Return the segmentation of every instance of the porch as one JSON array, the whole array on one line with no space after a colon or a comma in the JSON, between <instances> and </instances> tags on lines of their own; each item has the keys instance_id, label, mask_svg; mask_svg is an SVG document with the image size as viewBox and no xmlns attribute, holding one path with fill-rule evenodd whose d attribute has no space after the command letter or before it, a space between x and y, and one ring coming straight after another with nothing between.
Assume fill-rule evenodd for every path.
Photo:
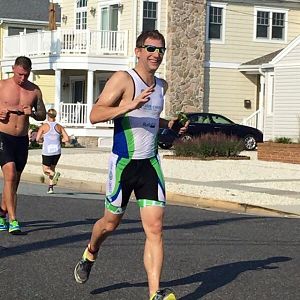
<instances>
[{"instance_id":1,"label":"porch","mask_svg":"<svg viewBox=\"0 0 300 300\"><path fill-rule=\"evenodd\" d=\"M81 30L64 29L58 28L57 30L49 31L40 31L28 34L20 33L20 35L8 36L4 37L3 44L3 57L4 59L12 57L14 58L18 56L23 55L30 57L39 56L46 56L53 55L58 56L66 54L69 55L90 55L97 56L110 55L127 56L128 50L128 31L111 31Z\"/></svg>"}]
</instances>

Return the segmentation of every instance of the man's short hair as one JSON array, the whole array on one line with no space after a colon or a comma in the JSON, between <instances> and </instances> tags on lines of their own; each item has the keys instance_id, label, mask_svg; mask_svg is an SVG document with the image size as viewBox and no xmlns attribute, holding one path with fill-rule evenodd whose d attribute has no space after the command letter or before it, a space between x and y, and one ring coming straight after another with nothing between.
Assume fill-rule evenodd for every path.
<instances>
[{"instance_id":1,"label":"man's short hair","mask_svg":"<svg viewBox=\"0 0 300 300\"><path fill-rule=\"evenodd\" d=\"M16 58L14 65L17 66L21 66L26 70L31 70L32 64L31 60L29 60L31 59L25 56L20 56Z\"/></svg>"},{"instance_id":2,"label":"man's short hair","mask_svg":"<svg viewBox=\"0 0 300 300\"><path fill-rule=\"evenodd\" d=\"M140 48L143 47L146 39L149 38L157 40L159 40L163 43L163 47L165 47L165 39L163 35L157 30L153 30L151 31L143 31L138 37L136 41L136 48Z\"/></svg>"},{"instance_id":3,"label":"man's short hair","mask_svg":"<svg viewBox=\"0 0 300 300\"><path fill-rule=\"evenodd\" d=\"M55 118L57 114L56 110L54 109L49 109L47 113L47 115L51 118Z\"/></svg>"}]
</instances>

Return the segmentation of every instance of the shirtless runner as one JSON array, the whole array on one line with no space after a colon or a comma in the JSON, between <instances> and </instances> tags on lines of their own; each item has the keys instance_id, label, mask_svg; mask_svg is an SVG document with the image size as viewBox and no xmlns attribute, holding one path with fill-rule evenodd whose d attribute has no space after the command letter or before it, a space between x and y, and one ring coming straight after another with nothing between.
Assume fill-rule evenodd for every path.
<instances>
[{"instance_id":1,"label":"shirtless runner","mask_svg":"<svg viewBox=\"0 0 300 300\"><path fill-rule=\"evenodd\" d=\"M8 230L12 234L21 234L21 229L16 215L17 199L17 190L22 172L26 164L28 155L28 141L29 116L38 121L46 120L46 112L39 87L28 80L31 70L31 59L21 56L16 59L12 68L13 72L13 77L0 81L0 164L2 169L4 184L3 183L2 200L0 207L0 231ZM6 218L8 214L8 221Z\"/></svg>"}]
</instances>

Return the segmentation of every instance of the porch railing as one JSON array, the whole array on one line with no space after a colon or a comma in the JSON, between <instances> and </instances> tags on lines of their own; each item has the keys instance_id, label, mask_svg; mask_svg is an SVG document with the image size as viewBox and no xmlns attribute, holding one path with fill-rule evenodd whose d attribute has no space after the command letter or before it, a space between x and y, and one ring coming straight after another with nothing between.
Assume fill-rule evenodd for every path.
<instances>
[{"instance_id":1,"label":"porch railing","mask_svg":"<svg viewBox=\"0 0 300 300\"><path fill-rule=\"evenodd\" d=\"M259 109L253 113L248 117L243 119L242 124L248 126L256 128L262 130L262 124L263 110L261 109Z\"/></svg>"},{"instance_id":2,"label":"porch railing","mask_svg":"<svg viewBox=\"0 0 300 300\"><path fill-rule=\"evenodd\" d=\"M16 57L20 55L34 56L41 55L50 55L71 54L100 55L118 55L125 56L127 55L128 41L128 31L107 31L85 30L63 30L59 28L55 31L40 31L28 34L20 33L20 35L4 37L3 48L3 57Z\"/></svg>"},{"instance_id":3,"label":"porch railing","mask_svg":"<svg viewBox=\"0 0 300 300\"><path fill-rule=\"evenodd\" d=\"M64 126L69 127L84 127L91 124L89 122L89 118L87 108L87 104L77 103L60 103L59 108L59 114L58 119L60 123ZM114 125L113 121L109 121L107 122L102 122L96 125L96 127L114 127Z\"/></svg>"}]
</instances>

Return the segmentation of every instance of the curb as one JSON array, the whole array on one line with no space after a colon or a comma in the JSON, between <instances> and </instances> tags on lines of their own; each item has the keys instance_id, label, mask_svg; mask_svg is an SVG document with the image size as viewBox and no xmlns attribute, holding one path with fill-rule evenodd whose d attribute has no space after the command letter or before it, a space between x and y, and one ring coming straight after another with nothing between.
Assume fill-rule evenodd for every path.
<instances>
[{"instance_id":1,"label":"curb","mask_svg":"<svg viewBox=\"0 0 300 300\"><path fill-rule=\"evenodd\" d=\"M175 205L180 205L187 206L204 209L225 211L228 212L266 216L275 217L287 217L300 218L300 215L264 207L243 203L239 203L230 201L218 200L211 198L195 197L187 195L179 194L171 192L167 192L168 203ZM59 186L66 188L71 188L82 191L96 192L100 193L105 194L106 187L105 183L71 179L65 178L59 178ZM25 181L33 183L43 183L42 178L45 178L42 175L26 173L26 172L22 174L21 181Z\"/></svg>"}]
</instances>

